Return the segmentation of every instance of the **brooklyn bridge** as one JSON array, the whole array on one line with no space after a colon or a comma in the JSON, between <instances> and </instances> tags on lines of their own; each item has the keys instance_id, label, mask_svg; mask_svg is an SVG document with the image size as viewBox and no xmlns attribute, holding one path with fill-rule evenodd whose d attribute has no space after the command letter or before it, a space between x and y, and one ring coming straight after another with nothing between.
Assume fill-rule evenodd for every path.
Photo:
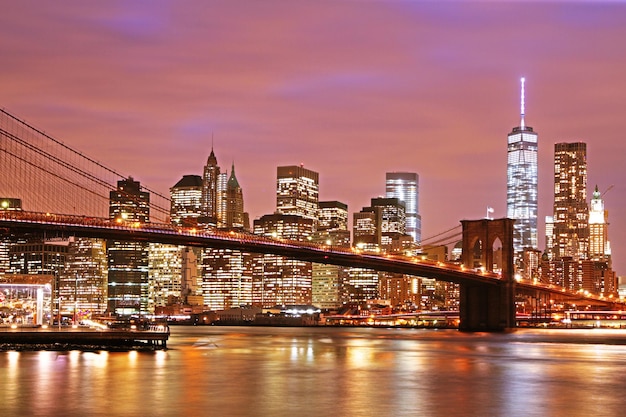
<instances>
[{"instance_id":1,"label":"brooklyn bridge","mask_svg":"<svg viewBox=\"0 0 626 417\"><path fill-rule=\"evenodd\" d=\"M546 301L595 306L605 309L623 309L623 304L616 299L589 294L531 280L515 280L512 219L491 219L461 220L462 234L462 254L461 263L428 260L418 256L380 255L337 246L265 237L242 231L183 227L169 223L170 203L169 198L146 187L141 188L150 195L150 220L142 222L111 219L108 215L110 193L116 190L118 181L128 177L75 150L3 110L0 114L0 196L3 202L0 211L0 230L3 236L39 235L54 238L86 237L122 241L159 243L191 247L232 249L250 253L271 254L302 261L389 272L455 283L460 287L459 329L469 331L497 331L516 327L516 299L524 297L536 300L536 306L545 305ZM502 261L495 272L494 245L500 242ZM19 209L13 206L19 200Z\"/></svg>"}]
</instances>

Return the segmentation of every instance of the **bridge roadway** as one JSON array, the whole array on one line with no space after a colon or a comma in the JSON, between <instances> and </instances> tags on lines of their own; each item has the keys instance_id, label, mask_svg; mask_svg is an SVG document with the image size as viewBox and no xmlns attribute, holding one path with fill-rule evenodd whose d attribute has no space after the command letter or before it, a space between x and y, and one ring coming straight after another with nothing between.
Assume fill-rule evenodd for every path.
<instances>
[{"instance_id":1,"label":"bridge roadway","mask_svg":"<svg viewBox=\"0 0 626 417\"><path fill-rule=\"evenodd\" d=\"M137 241L177 245L231 249L254 253L274 254L298 260L349 267L363 268L409 275L440 280L465 285L477 285L498 286L506 282L499 274L472 270L456 264L398 256L364 254L355 249L288 240L274 239L243 232L213 230L209 231L178 227L169 224L130 222L126 221L118 222L109 219L81 216L19 211L0 211L0 233L49 233L51 237L86 237L116 240ZM566 298L604 305L611 308L624 308L624 303L578 292L565 291L558 286L522 281L514 283L516 292L528 293L539 292L552 295L561 299Z\"/></svg>"},{"instance_id":2,"label":"bridge roadway","mask_svg":"<svg viewBox=\"0 0 626 417\"><path fill-rule=\"evenodd\" d=\"M380 256L360 253L358 250L311 243L267 238L249 233L217 230L208 231L177 227L170 224L129 222L116 222L108 219L89 217L20 211L0 211L0 230L7 232L46 232L51 237L86 237L116 240L137 241L199 247L224 248L253 253L273 254L299 260L350 267L365 268L430 278L457 283L475 282L482 284L496 284L500 279L499 275L494 273L482 273L466 269L461 266L428 260L410 260L395 256Z\"/></svg>"}]
</instances>

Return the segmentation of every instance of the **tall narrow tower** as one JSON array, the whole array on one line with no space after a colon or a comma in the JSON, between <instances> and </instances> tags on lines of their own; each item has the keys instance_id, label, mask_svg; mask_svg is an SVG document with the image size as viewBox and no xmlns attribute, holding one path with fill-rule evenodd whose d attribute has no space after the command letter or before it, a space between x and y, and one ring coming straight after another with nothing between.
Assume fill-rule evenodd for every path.
<instances>
[{"instance_id":1,"label":"tall narrow tower","mask_svg":"<svg viewBox=\"0 0 626 417\"><path fill-rule=\"evenodd\" d=\"M555 143L554 158L554 206L553 229L553 252L555 258L570 257L577 259L586 259L589 251L589 211L586 198L587 176L586 143L578 142L574 143Z\"/></svg>"},{"instance_id":2,"label":"tall narrow tower","mask_svg":"<svg viewBox=\"0 0 626 417\"><path fill-rule=\"evenodd\" d=\"M538 244L537 239L538 153L538 136L531 127L525 124L525 93L524 89L525 79L521 77L521 118L520 125L516 127L508 134L507 171L507 217L516 220L514 224L514 249L517 257L519 257L524 248L536 248Z\"/></svg>"},{"instance_id":3,"label":"tall narrow tower","mask_svg":"<svg viewBox=\"0 0 626 417\"><path fill-rule=\"evenodd\" d=\"M245 217L244 208L243 191L236 177L234 163L232 165L230 176L226 185L226 199L225 226L231 228L248 228L249 226L246 221Z\"/></svg>"},{"instance_id":4,"label":"tall narrow tower","mask_svg":"<svg viewBox=\"0 0 626 417\"><path fill-rule=\"evenodd\" d=\"M220 174L220 168L218 165L213 149L211 149L211 152L207 160L207 164L205 165L203 175L202 204L202 209L204 215L217 221L218 211L218 178Z\"/></svg>"},{"instance_id":5,"label":"tall narrow tower","mask_svg":"<svg viewBox=\"0 0 626 417\"><path fill-rule=\"evenodd\" d=\"M591 259L595 261L608 262L610 267L611 253L610 244L608 238L608 212L604 207L604 203L602 196L596 185L590 205L589 218L589 255Z\"/></svg>"}]
</instances>

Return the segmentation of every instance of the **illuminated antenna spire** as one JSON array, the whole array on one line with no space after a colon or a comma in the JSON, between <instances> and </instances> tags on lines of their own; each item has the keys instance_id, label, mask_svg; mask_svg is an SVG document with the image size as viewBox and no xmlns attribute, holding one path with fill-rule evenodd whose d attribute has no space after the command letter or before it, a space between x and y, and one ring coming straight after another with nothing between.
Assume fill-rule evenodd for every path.
<instances>
[{"instance_id":1,"label":"illuminated antenna spire","mask_svg":"<svg viewBox=\"0 0 626 417\"><path fill-rule=\"evenodd\" d=\"M525 127L525 123L524 119L525 115L525 98L524 89L525 79L523 76L521 79L521 120L520 127L523 129Z\"/></svg>"}]
</instances>

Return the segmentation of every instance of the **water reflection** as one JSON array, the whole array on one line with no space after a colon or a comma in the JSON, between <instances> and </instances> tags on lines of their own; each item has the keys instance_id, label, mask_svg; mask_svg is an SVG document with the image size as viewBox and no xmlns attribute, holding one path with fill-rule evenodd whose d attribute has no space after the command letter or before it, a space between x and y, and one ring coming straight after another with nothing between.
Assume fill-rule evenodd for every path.
<instances>
[{"instance_id":1,"label":"water reflection","mask_svg":"<svg viewBox=\"0 0 626 417\"><path fill-rule=\"evenodd\" d=\"M452 331L429 331L402 329L178 327L171 330L170 350L153 352L0 352L0 370L2 415L127 416L294 416L403 415L444 416L454 415L507 416L535 416L620 415L626 403L622 396L622 388L626 378L626 332L519 332L511 334L465 334Z\"/></svg>"}]
</instances>

